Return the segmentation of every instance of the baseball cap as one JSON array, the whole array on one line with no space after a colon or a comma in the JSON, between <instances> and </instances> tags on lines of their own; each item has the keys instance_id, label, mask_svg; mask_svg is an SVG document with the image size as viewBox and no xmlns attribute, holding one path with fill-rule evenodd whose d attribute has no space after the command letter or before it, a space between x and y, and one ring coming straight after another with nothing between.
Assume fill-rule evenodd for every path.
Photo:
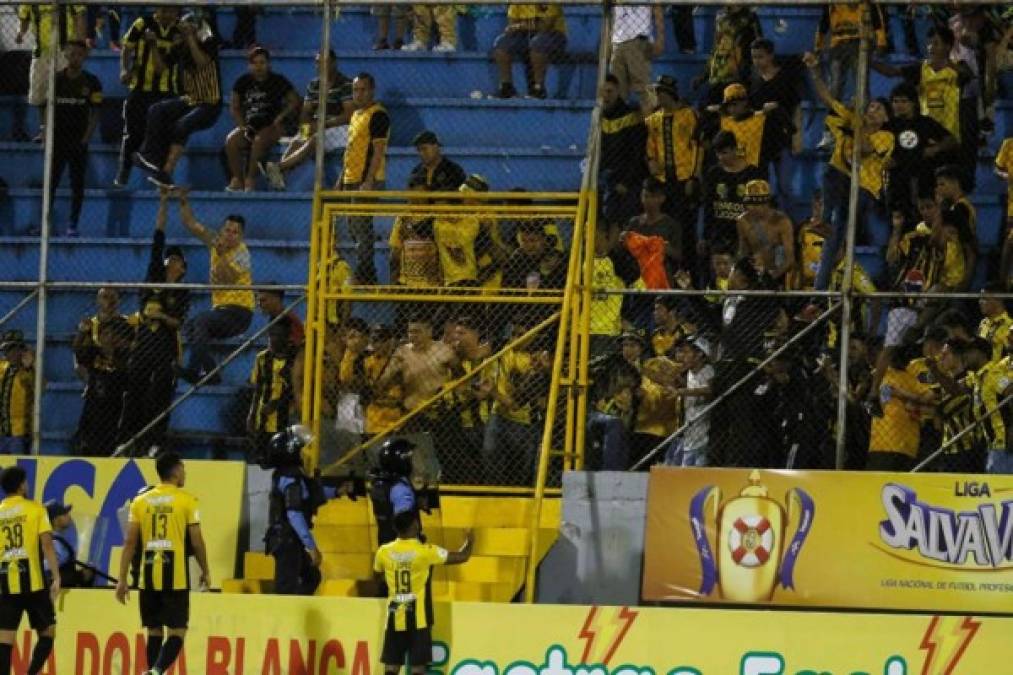
<instances>
[{"instance_id":1,"label":"baseball cap","mask_svg":"<svg viewBox=\"0 0 1013 675\"><path fill-rule=\"evenodd\" d=\"M692 338L688 341L690 345L700 351L708 358L712 358L713 352L713 347L710 341L706 337L699 335Z\"/></svg>"},{"instance_id":2,"label":"baseball cap","mask_svg":"<svg viewBox=\"0 0 1013 675\"><path fill-rule=\"evenodd\" d=\"M45 502L44 506L46 508L49 519L51 520L58 516L67 514L71 512L72 507L57 500L50 500Z\"/></svg>"},{"instance_id":3,"label":"baseball cap","mask_svg":"<svg viewBox=\"0 0 1013 675\"><path fill-rule=\"evenodd\" d=\"M26 345L23 332L18 329L5 331L0 339L0 351L3 351L19 347L23 349Z\"/></svg>"},{"instance_id":4,"label":"baseball cap","mask_svg":"<svg viewBox=\"0 0 1013 675\"><path fill-rule=\"evenodd\" d=\"M744 85L738 83L734 83L725 87L723 91L723 103L726 104L734 101L746 99L748 98L748 93Z\"/></svg>"},{"instance_id":5,"label":"baseball cap","mask_svg":"<svg viewBox=\"0 0 1013 675\"><path fill-rule=\"evenodd\" d=\"M747 182L745 186L745 193L742 201L747 204L765 204L770 202L771 196L770 187L767 181L760 179L756 179Z\"/></svg>"},{"instance_id":6,"label":"baseball cap","mask_svg":"<svg viewBox=\"0 0 1013 675\"><path fill-rule=\"evenodd\" d=\"M623 332L620 337L620 341L623 342L629 340L635 341L639 343L643 346L645 343L645 339L643 335L638 331L629 330Z\"/></svg>"},{"instance_id":7,"label":"baseball cap","mask_svg":"<svg viewBox=\"0 0 1013 675\"><path fill-rule=\"evenodd\" d=\"M416 135L413 141L413 146L426 145L424 144L440 145L439 139L435 133L429 130L425 130Z\"/></svg>"},{"instance_id":8,"label":"baseball cap","mask_svg":"<svg viewBox=\"0 0 1013 675\"><path fill-rule=\"evenodd\" d=\"M656 90L660 92L664 91L674 97L678 97L678 82L676 78L670 75L661 75L656 79L655 86Z\"/></svg>"}]
</instances>

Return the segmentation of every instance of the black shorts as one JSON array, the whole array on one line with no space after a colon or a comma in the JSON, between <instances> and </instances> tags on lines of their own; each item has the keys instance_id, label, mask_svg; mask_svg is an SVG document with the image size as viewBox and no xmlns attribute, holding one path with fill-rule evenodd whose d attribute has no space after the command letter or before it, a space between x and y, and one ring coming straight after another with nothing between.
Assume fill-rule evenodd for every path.
<instances>
[{"instance_id":1,"label":"black shorts","mask_svg":"<svg viewBox=\"0 0 1013 675\"><path fill-rule=\"evenodd\" d=\"M142 625L146 628L155 628L184 629L188 628L189 608L189 591L184 590L174 591L163 591L141 590L139 603Z\"/></svg>"},{"instance_id":2,"label":"black shorts","mask_svg":"<svg viewBox=\"0 0 1013 675\"><path fill-rule=\"evenodd\" d=\"M401 631L393 630L392 624L393 618L390 618L385 633L383 648L380 662L388 666L403 666L407 662L412 668L428 666L432 659L432 641L430 627Z\"/></svg>"},{"instance_id":3,"label":"black shorts","mask_svg":"<svg viewBox=\"0 0 1013 675\"><path fill-rule=\"evenodd\" d=\"M48 590L42 590L29 593L5 595L0 598L0 630L7 631L16 631L20 624L23 614L27 613L31 630L42 631L56 624L55 608Z\"/></svg>"}]
</instances>

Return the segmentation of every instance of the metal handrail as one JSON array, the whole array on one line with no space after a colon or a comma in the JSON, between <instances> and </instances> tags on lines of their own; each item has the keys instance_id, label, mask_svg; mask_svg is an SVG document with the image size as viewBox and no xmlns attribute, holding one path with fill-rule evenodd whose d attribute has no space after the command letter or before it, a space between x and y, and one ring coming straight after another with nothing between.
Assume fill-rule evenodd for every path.
<instances>
[{"instance_id":1,"label":"metal handrail","mask_svg":"<svg viewBox=\"0 0 1013 675\"><path fill-rule=\"evenodd\" d=\"M290 304L277 316L272 319L265 325L253 333L250 337L237 347L210 371L202 377L132 437L118 447L112 456L116 457L125 456L133 456L132 451L136 442L164 420L168 418L174 410L196 393L199 389L216 377L230 363L281 320L287 318L290 312L307 298L304 294Z\"/></svg>"}]
</instances>

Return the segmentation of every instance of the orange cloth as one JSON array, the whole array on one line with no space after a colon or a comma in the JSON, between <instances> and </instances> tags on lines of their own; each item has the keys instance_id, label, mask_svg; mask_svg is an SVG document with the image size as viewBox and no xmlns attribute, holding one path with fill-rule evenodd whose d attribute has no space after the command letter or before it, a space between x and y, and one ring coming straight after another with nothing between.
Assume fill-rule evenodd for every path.
<instances>
[{"instance_id":1,"label":"orange cloth","mask_svg":"<svg viewBox=\"0 0 1013 675\"><path fill-rule=\"evenodd\" d=\"M657 236L646 236L633 232L627 232L625 240L625 244L629 252L637 261L643 281L648 289L657 290L670 288L665 262L666 242L664 238Z\"/></svg>"}]
</instances>

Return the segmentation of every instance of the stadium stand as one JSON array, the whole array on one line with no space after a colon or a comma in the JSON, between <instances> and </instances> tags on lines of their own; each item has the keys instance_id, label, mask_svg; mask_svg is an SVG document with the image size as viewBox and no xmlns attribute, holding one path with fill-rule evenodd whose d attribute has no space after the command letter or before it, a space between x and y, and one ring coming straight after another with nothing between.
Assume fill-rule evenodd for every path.
<instances>
[{"instance_id":1,"label":"stadium stand","mask_svg":"<svg viewBox=\"0 0 1013 675\"><path fill-rule=\"evenodd\" d=\"M889 362L903 346L936 363L947 340L962 360L954 373L975 375L1003 354L1009 316L973 296L916 305L867 297L872 291L926 291L899 259L898 239L917 225L912 194L898 217L869 218L856 234L854 292L841 295L841 271L826 297L779 268L819 266L800 251L807 240L800 228L829 164L840 163L835 206L845 207L852 136L840 105L830 114L810 52L827 9L813 6L696 7L691 14L697 47L684 45L687 26L663 12L664 50L650 57L649 88L617 123L608 117L602 31L621 19L603 20L600 6L565 5L567 49L549 65L543 91L526 89L529 68L514 62L512 79L520 95L504 98L492 51L506 24L528 21L490 4L460 10L455 51L373 50L375 19L367 7L341 5L329 29L338 71L350 81L340 98L357 97L351 79L368 72L389 118L385 191L427 189L438 169L418 165L427 130L467 177L457 198L431 200L406 191L366 216L330 188L340 181L344 149L326 152L321 177L310 160L286 172L284 192L259 176L254 192L231 191L223 146L228 133L250 121L232 119L233 84L248 72L250 40L218 50L223 109L212 124L192 134L171 181L188 189L161 196L138 166L126 186L116 186L125 97L120 48L100 40L83 65L103 85L86 164L81 217L73 223L73 190L57 187L49 224L42 223L43 175L57 149L31 141L41 122L28 100L31 41L13 39L35 20L28 9L0 7L0 79L0 310L17 309L0 326L12 346L44 340L39 452L56 455L80 453L82 409L122 383L123 364L102 367L101 320L81 326L97 310L111 317L141 309L128 285L144 280L159 209L168 208L166 258L186 259L190 318L216 306L247 303L255 318L213 344L217 353L236 352L220 372L178 373L204 382L173 410L167 443L191 457L256 459L256 440L311 414L295 405L308 373L316 402L337 390L325 427L353 436L346 451L394 420L403 431L446 439L447 428L463 429L455 460L436 447L445 478L472 486L555 487L562 466L629 469L657 460L689 464L702 456L692 427L711 412L715 464L815 468L865 468L870 432L879 455L908 454L912 434L893 423L917 407L925 417L914 428L915 457L923 460L975 419L941 415L939 390L893 399L910 372ZM719 68L729 19L742 34L766 38L795 90L797 147L784 171L742 186L741 202L779 200L796 254L781 260L767 226L735 225L727 250L697 250L697 203L679 155L670 166L640 138L625 148L639 165L616 212L614 170L598 132L636 127L657 146L669 142L661 112L643 121L667 91L677 114L698 119L701 144L699 166L715 165L710 146L720 128L750 129L751 109L739 120L727 111L752 92ZM970 225L938 216L940 263L938 291L1009 291L1008 183L996 174L997 156L1009 164L1013 81L1004 52L988 106L968 87L961 102L974 122L954 160L976 217ZM522 586L533 539L546 548L554 535L499 515L535 507L503 496L484 521L467 515L470 503L448 501L430 521L436 540L455 541L460 528L478 526L480 564L464 568L439 591L458 598L511 599ZM950 24L1008 52L1010 13L996 7L955 12L927 5L911 22L918 45L910 52L908 19L892 11L882 16L868 80L868 101L896 97L899 78L882 74L922 62L933 31ZM302 96L315 77L322 23L318 7L264 7L256 18L257 44L270 52L270 67ZM343 505L323 514L330 593L365 594L371 522L366 504ZM291 352L276 359L265 328L283 312L256 311L249 289L208 290L222 258L246 260L219 283L281 288L315 350L310 370ZM263 590L270 566L252 553L233 591ZM359 272L371 266L393 300L348 282L344 262ZM985 443L1000 440L997 426L950 468L983 471ZM561 310L562 337L520 338L552 314ZM850 377L848 429L834 428L839 383ZM852 341L827 306L855 298ZM508 445L520 458L497 475L488 471L489 455ZM44 332L39 333L39 303L17 307L39 280L44 265ZM736 137L737 154L767 157L766 140ZM120 306L99 307L100 287L122 284ZM971 336L979 330L997 351L979 364ZM493 299L509 293L547 299L543 309ZM217 32L233 35L234 10L218 8ZM235 246L216 246L218 228L241 229ZM892 148L907 142L886 123L878 137ZM637 46L652 27L626 25L624 35ZM856 352L843 377L833 369L842 349ZM375 230L375 244L352 241L366 220ZM916 342L896 334L919 312ZM572 415L551 410L549 391L562 396ZM452 394L442 390L462 372L472 380ZM751 391L733 382L760 373L764 381ZM124 7L120 19L127 30L138 16L137 7ZM206 230L180 218L183 199ZM883 172L873 171L874 199L882 197ZM287 378L279 393L265 382L266 374ZM126 441L112 429L101 453ZM420 324L429 325L435 341L414 339ZM163 440L150 447L119 447L126 453L162 450ZM712 268L712 253L724 254L723 273ZM467 219L440 208L472 207ZM744 282L728 287L732 263ZM740 302L733 291L746 289L759 295ZM369 430L371 406L384 423ZM278 143L267 158L278 162L285 146ZM947 211L960 199L936 195ZM752 45L736 45L743 66ZM539 470L524 462L541 449ZM483 192L518 194L483 201ZM417 296L445 299L452 311ZM669 230L651 237L661 216ZM646 210L642 229L628 224ZM832 447L847 434L846 453ZM302 295L324 300L308 308ZM315 207L336 215L326 223ZM175 394L190 390L180 377Z\"/></svg>"}]
</instances>

